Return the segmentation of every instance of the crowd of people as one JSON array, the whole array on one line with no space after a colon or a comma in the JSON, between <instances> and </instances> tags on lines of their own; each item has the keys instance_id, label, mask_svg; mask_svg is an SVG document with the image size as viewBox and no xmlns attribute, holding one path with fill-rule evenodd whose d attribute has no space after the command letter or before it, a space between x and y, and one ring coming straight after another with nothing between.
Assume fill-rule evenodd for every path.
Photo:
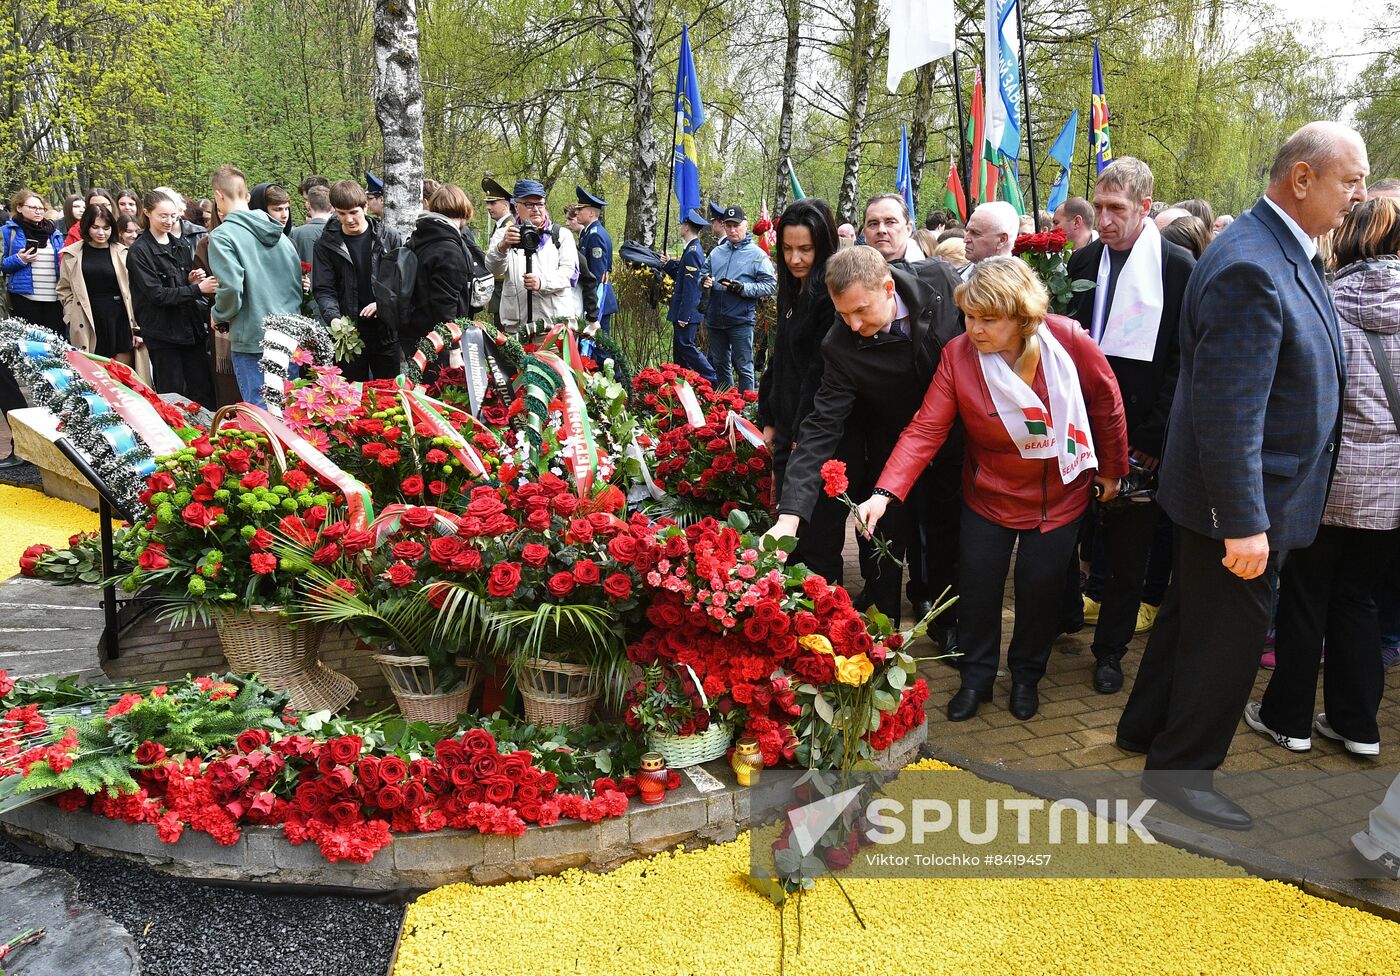
<instances>
[{"instance_id":1,"label":"crowd of people","mask_svg":"<svg viewBox=\"0 0 1400 976\"><path fill-rule=\"evenodd\" d=\"M250 184L239 168L225 164L212 173L209 198L187 198L168 186L141 193L96 188L67 198L59 211L33 189L18 190L0 221L5 297L10 314L59 334L84 351L125 362L159 392L176 394L210 408L241 401L262 405L264 321L273 314L312 314L335 330L354 330L359 351L341 366L349 380L393 379L428 331L445 322L489 310L504 328L516 332L524 322L563 316L584 318L592 330L607 330L618 303L610 279L614 247L600 219L606 202L580 187L565 224L552 224L544 205L544 185L521 179L510 193L488 178L481 183L491 222L488 243L482 248L472 227L476 207L461 186L424 180L422 209L407 240L383 221L383 183L367 172L365 183L310 176L297 185L307 219L293 227L292 191L277 183ZM24 397L10 372L0 366L0 412L24 406ZM12 453L0 467L22 464ZM411 266L410 278L388 272Z\"/></svg>"},{"instance_id":2,"label":"crowd of people","mask_svg":"<svg viewBox=\"0 0 1400 976\"><path fill-rule=\"evenodd\" d=\"M1032 720L1056 636L1093 626L1094 690L1111 695L1125 688L1123 662L1135 634L1152 631L1118 724L1118 747L1146 755L1145 789L1196 817L1224 827L1248 828L1251 816L1216 789L1213 778L1240 721L1290 751L1310 750L1314 733L1361 757L1379 754L1378 707L1400 635L1400 483L1394 477L1400 421L1400 180L1372 182L1364 144L1352 129L1314 122L1280 147L1263 198L1236 219L1197 199L1161 206L1147 164L1122 156L1098 173L1091 200L1075 197L1036 219L1001 201L978 205L965 223L935 210L918 230L902 196L879 193L866 202L860 227L838 223L826 201L801 198L778 216L772 258L755 240L742 206L714 204L681 214L681 253L667 260L674 360L719 386L755 392L759 422L774 461L774 535L796 538L794 557L831 581L845 581L846 506L822 488L829 461L841 461L859 513L859 608L875 607L898 623L906 598L922 618L946 590L959 599L929 630L962 673L946 717L966 721L991 700L1002 657L1002 596L1011 573L1016 613L1006 657L1009 712ZM474 203L459 186L425 181L423 208L407 241L383 221L383 184L309 177L297 187L308 218L292 227L292 192L222 165L211 177L209 199L186 199L170 188L70 196L58 214L33 190L15 193L0 235L9 310L89 351L132 364L156 385L211 407L240 399L261 404L263 323L270 314L306 312L359 335L362 351L344 366L350 379L392 378L429 328L464 315L489 314L507 331L562 315L606 331L617 306L603 200L579 187L562 223L551 220L540 181L481 182L489 223L483 246L473 233ZM1052 313L1046 285L1013 252L1019 235L1054 227L1065 232L1076 293L1065 315ZM754 368L756 306L776 294L777 318L766 369ZM407 251L417 259L410 293L394 292L387 282ZM12 376L1 371L0 410L24 403ZM1275 669L1262 701L1248 701L1259 666ZM1312 713L1320 672L1326 710Z\"/></svg>"}]
</instances>

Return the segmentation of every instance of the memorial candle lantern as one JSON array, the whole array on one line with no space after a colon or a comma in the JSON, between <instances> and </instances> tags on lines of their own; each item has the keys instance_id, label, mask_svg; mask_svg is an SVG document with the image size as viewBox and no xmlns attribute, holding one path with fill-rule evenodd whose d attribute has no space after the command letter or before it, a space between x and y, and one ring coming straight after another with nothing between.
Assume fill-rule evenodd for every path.
<instances>
[{"instance_id":1,"label":"memorial candle lantern","mask_svg":"<svg viewBox=\"0 0 1400 976\"><path fill-rule=\"evenodd\" d=\"M664 759L660 753L648 752L641 757L639 770L636 779L642 801L648 804L654 804L660 802L666 794L667 772Z\"/></svg>"},{"instance_id":2,"label":"memorial candle lantern","mask_svg":"<svg viewBox=\"0 0 1400 976\"><path fill-rule=\"evenodd\" d=\"M738 783L741 787L748 787L757 782L759 773L763 767L763 758L757 739L750 737L739 738L731 758L731 766L736 775Z\"/></svg>"}]
</instances>

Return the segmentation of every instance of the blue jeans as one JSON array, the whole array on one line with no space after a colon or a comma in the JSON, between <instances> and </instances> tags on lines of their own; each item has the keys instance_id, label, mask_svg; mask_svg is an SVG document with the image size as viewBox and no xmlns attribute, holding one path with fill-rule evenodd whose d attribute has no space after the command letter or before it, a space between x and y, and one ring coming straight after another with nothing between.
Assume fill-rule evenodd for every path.
<instances>
[{"instance_id":1,"label":"blue jeans","mask_svg":"<svg viewBox=\"0 0 1400 976\"><path fill-rule=\"evenodd\" d=\"M708 326L710 359L716 374L716 389L724 389L733 385L733 374L737 373L740 393L756 389L753 366L753 324L729 326Z\"/></svg>"},{"instance_id":2,"label":"blue jeans","mask_svg":"<svg viewBox=\"0 0 1400 976\"><path fill-rule=\"evenodd\" d=\"M264 374L259 364L263 358L261 354L251 354L232 351L232 360L236 381L243 401L253 405L265 408L266 404L261 394L264 383ZM288 363L288 378L294 380L298 378L300 367L294 363Z\"/></svg>"},{"instance_id":3,"label":"blue jeans","mask_svg":"<svg viewBox=\"0 0 1400 976\"><path fill-rule=\"evenodd\" d=\"M677 365L693 370L713 385L716 379L715 371L710 362L695 344L699 326L699 322L692 322L685 325L673 322L673 342L672 359Z\"/></svg>"}]
</instances>

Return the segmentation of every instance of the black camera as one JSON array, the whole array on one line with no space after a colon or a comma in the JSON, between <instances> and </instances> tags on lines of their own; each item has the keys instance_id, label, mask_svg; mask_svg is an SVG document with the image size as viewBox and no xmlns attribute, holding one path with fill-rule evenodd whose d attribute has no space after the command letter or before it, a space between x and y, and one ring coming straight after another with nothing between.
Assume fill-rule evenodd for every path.
<instances>
[{"instance_id":1,"label":"black camera","mask_svg":"<svg viewBox=\"0 0 1400 976\"><path fill-rule=\"evenodd\" d=\"M1129 504L1144 504L1154 499L1158 484L1158 476L1156 470L1149 470L1136 460L1129 458L1129 471L1120 481L1119 491L1113 500L1103 504L1113 507Z\"/></svg>"},{"instance_id":2,"label":"black camera","mask_svg":"<svg viewBox=\"0 0 1400 976\"><path fill-rule=\"evenodd\" d=\"M531 254L538 252L542 239L540 231L531 221L525 220L519 226L519 240L512 246Z\"/></svg>"}]
</instances>

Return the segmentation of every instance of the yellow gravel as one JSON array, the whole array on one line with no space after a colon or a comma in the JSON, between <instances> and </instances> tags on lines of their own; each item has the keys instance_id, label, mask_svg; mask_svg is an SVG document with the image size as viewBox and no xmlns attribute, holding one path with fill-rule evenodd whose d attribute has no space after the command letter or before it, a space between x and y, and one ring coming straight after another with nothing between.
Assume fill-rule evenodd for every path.
<instances>
[{"instance_id":1,"label":"yellow gravel","mask_svg":"<svg viewBox=\"0 0 1400 976\"><path fill-rule=\"evenodd\" d=\"M843 882L868 927L862 929L834 882L823 880L802 899L802 946L798 951L795 898L785 909L787 945L783 971L791 976L924 976L937 973L1022 976L1046 974L1263 976L1395 974L1400 925L1305 894L1289 884L1242 877L1175 879L852 879ZM750 976L779 973L779 910L747 885L748 834L731 843L632 861L605 875L577 871L501 886L450 885L425 894L409 908L394 975L584 976ZM1178 859L1182 874L1199 875L1214 865L1222 875L1241 874L1234 868L1160 845L1137 847L1127 856ZM1015 791L987 782L987 796L1010 796ZM930 759L910 768L951 769Z\"/></svg>"},{"instance_id":2,"label":"yellow gravel","mask_svg":"<svg viewBox=\"0 0 1400 976\"><path fill-rule=\"evenodd\" d=\"M36 490L0 484L0 580L18 574L18 558L29 545L36 543L46 543L56 548L65 547L70 536L81 531L95 531L98 527L97 514L79 505L47 496Z\"/></svg>"}]
</instances>

